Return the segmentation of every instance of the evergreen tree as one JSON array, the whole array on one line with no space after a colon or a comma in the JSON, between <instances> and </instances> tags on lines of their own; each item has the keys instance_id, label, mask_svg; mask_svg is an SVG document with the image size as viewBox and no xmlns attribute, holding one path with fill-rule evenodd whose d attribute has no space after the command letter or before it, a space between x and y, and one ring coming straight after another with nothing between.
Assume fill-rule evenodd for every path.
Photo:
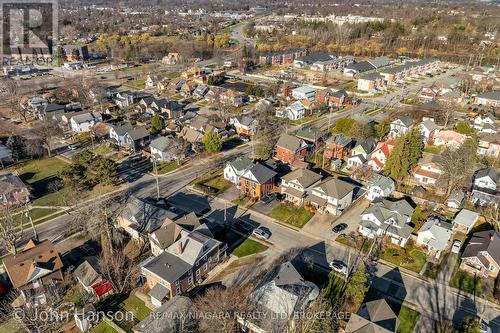
<instances>
[{"instance_id":1,"label":"evergreen tree","mask_svg":"<svg viewBox=\"0 0 500 333\"><path fill-rule=\"evenodd\" d=\"M352 276L350 280L347 284L345 289L344 296L345 300L354 308L361 304L363 300L368 289L368 283L367 281L365 264L362 261Z\"/></svg>"},{"instance_id":2,"label":"evergreen tree","mask_svg":"<svg viewBox=\"0 0 500 333\"><path fill-rule=\"evenodd\" d=\"M154 130L158 132L162 131L165 127L165 123L163 119L163 118L156 114L155 113L151 119L151 125Z\"/></svg>"},{"instance_id":3,"label":"evergreen tree","mask_svg":"<svg viewBox=\"0 0 500 333\"><path fill-rule=\"evenodd\" d=\"M218 134L214 132L209 132L204 135L203 139L203 143L205 151L211 153L220 151L222 148L222 140L219 134Z\"/></svg>"},{"instance_id":4,"label":"evergreen tree","mask_svg":"<svg viewBox=\"0 0 500 333\"><path fill-rule=\"evenodd\" d=\"M413 167L417 165L418 161L422 155L424 144L420 132L416 127L406 134L398 138L395 145L386 162L384 168L384 174L392 178L397 180L407 176Z\"/></svg>"}]
</instances>

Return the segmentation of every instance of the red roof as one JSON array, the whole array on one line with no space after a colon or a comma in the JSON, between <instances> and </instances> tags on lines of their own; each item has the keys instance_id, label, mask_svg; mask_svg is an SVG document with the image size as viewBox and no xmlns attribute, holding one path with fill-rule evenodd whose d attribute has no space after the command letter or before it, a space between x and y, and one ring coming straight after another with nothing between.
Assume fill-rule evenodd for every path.
<instances>
[{"instance_id":1,"label":"red roof","mask_svg":"<svg viewBox=\"0 0 500 333\"><path fill-rule=\"evenodd\" d=\"M380 168L384 167L384 165L377 157L373 157L371 160Z\"/></svg>"},{"instance_id":2,"label":"red roof","mask_svg":"<svg viewBox=\"0 0 500 333\"><path fill-rule=\"evenodd\" d=\"M91 287L95 292L95 294L99 297L104 295L113 290L112 284L108 281L101 281L91 286Z\"/></svg>"}]
</instances>

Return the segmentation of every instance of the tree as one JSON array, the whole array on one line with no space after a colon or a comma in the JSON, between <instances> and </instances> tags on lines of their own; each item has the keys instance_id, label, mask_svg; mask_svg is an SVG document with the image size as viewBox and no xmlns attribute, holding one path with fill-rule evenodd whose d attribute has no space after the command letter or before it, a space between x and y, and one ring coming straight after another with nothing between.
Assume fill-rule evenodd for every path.
<instances>
[{"instance_id":1,"label":"tree","mask_svg":"<svg viewBox=\"0 0 500 333\"><path fill-rule=\"evenodd\" d=\"M64 183L74 189L83 190L87 189L90 185L87 178L86 171L86 167L80 164L72 163L72 164L65 166L60 173L60 177L63 179Z\"/></svg>"},{"instance_id":2,"label":"tree","mask_svg":"<svg viewBox=\"0 0 500 333\"><path fill-rule=\"evenodd\" d=\"M341 118L336 121L334 129L335 134L336 133L341 133L345 135L349 135L354 126L355 126L356 122L354 119L350 118Z\"/></svg>"},{"instance_id":3,"label":"tree","mask_svg":"<svg viewBox=\"0 0 500 333\"><path fill-rule=\"evenodd\" d=\"M420 132L416 127L404 135L398 138L395 145L384 166L384 174L397 180L407 176L413 167L417 165L418 161L422 155L424 144Z\"/></svg>"},{"instance_id":4,"label":"tree","mask_svg":"<svg viewBox=\"0 0 500 333\"><path fill-rule=\"evenodd\" d=\"M50 119L46 120L41 122L38 126L34 128L34 133L40 138L43 145L47 151L48 156L50 157L52 150L52 141L54 137L64 134L62 130L59 126L56 120Z\"/></svg>"},{"instance_id":5,"label":"tree","mask_svg":"<svg viewBox=\"0 0 500 333\"><path fill-rule=\"evenodd\" d=\"M207 132L204 136L202 141L204 146L205 151L212 153L220 151L222 148L222 140L219 134L214 132Z\"/></svg>"},{"instance_id":6,"label":"tree","mask_svg":"<svg viewBox=\"0 0 500 333\"><path fill-rule=\"evenodd\" d=\"M178 137L176 137L171 141L171 145L168 148L170 152L174 155L178 165L180 165L181 162L190 151L191 149L191 144L187 141L182 138Z\"/></svg>"},{"instance_id":7,"label":"tree","mask_svg":"<svg viewBox=\"0 0 500 333\"><path fill-rule=\"evenodd\" d=\"M22 158L24 153L24 148L25 146L24 141L25 141L23 137L16 135L10 135L6 143L6 145L11 151L13 160L16 161Z\"/></svg>"},{"instance_id":8,"label":"tree","mask_svg":"<svg viewBox=\"0 0 500 333\"><path fill-rule=\"evenodd\" d=\"M475 129L473 128L469 122L465 121L459 121L455 126L455 130L459 133L466 135L471 135L475 133Z\"/></svg>"},{"instance_id":9,"label":"tree","mask_svg":"<svg viewBox=\"0 0 500 333\"><path fill-rule=\"evenodd\" d=\"M346 286L344 293L344 298L346 302L348 307L352 310L356 309L360 305L363 300L368 289L368 280L367 282L365 263L361 262L349 281Z\"/></svg>"},{"instance_id":10,"label":"tree","mask_svg":"<svg viewBox=\"0 0 500 333\"><path fill-rule=\"evenodd\" d=\"M373 129L369 124L365 123L356 122L355 124L349 133L350 136L357 138L367 139L373 135Z\"/></svg>"},{"instance_id":11,"label":"tree","mask_svg":"<svg viewBox=\"0 0 500 333\"><path fill-rule=\"evenodd\" d=\"M158 132L162 131L165 127L165 123L163 119L163 118L156 114L155 113L151 119L151 125L154 130Z\"/></svg>"},{"instance_id":12,"label":"tree","mask_svg":"<svg viewBox=\"0 0 500 333\"><path fill-rule=\"evenodd\" d=\"M113 242L105 241L111 244L103 244L103 249L98 259L99 266L104 276L113 286L114 291L121 294L130 291L135 282L135 280L139 272L137 264L134 259L129 258L124 252L124 248L112 244Z\"/></svg>"},{"instance_id":13,"label":"tree","mask_svg":"<svg viewBox=\"0 0 500 333\"><path fill-rule=\"evenodd\" d=\"M98 157L93 162L90 167L90 171L94 173L94 176L97 181L102 184L111 185L115 184L118 180L118 173L117 166L116 162L108 158Z\"/></svg>"},{"instance_id":14,"label":"tree","mask_svg":"<svg viewBox=\"0 0 500 333\"><path fill-rule=\"evenodd\" d=\"M465 333L480 333L482 332L480 326L480 320L478 317L472 316L467 316L463 318L460 329L460 332Z\"/></svg>"},{"instance_id":15,"label":"tree","mask_svg":"<svg viewBox=\"0 0 500 333\"><path fill-rule=\"evenodd\" d=\"M18 115L22 118L24 122L27 122L27 118L28 110L20 104L21 97L20 86L18 82L12 79L8 80L4 83L5 91L7 95L7 99L8 105L13 115Z\"/></svg>"},{"instance_id":16,"label":"tree","mask_svg":"<svg viewBox=\"0 0 500 333\"><path fill-rule=\"evenodd\" d=\"M459 148L455 150L448 148L442 152L439 162L440 167L443 172L438 181L446 190L447 197L454 190L468 185L474 172L477 158L477 143L471 139L467 139Z\"/></svg>"},{"instance_id":17,"label":"tree","mask_svg":"<svg viewBox=\"0 0 500 333\"><path fill-rule=\"evenodd\" d=\"M0 220L0 247L14 256L17 252L16 244L21 240L23 233L23 213L19 213L21 217L19 225L16 221L9 206L7 206L1 211Z\"/></svg>"},{"instance_id":18,"label":"tree","mask_svg":"<svg viewBox=\"0 0 500 333\"><path fill-rule=\"evenodd\" d=\"M375 135L377 139L381 140L389 133L390 129L390 125L391 121L388 119L384 119L379 123L374 126L374 135Z\"/></svg>"},{"instance_id":19,"label":"tree","mask_svg":"<svg viewBox=\"0 0 500 333\"><path fill-rule=\"evenodd\" d=\"M76 164L83 165L81 166L87 167L91 164L95 157L95 154L87 149L83 149L72 157L72 162Z\"/></svg>"}]
</instances>

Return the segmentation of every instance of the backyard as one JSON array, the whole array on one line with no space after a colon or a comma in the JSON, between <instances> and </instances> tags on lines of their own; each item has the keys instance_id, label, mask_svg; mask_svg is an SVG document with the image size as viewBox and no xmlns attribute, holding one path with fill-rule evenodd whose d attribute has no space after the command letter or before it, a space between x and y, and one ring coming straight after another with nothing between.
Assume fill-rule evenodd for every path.
<instances>
[{"instance_id":1,"label":"backyard","mask_svg":"<svg viewBox=\"0 0 500 333\"><path fill-rule=\"evenodd\" d=\"M93 328L90 332L91 333L118 333L116 330L107 323L105 321L101 321L100 323Z\"/></svg>"},{"instance_id":2,"label":"backyard","mask_svg":"<svg viewBox=\"0 0 500 333\"><path fill-rule=\"evenodd\" d=\"M426 254L419 249L415 247L411 244L407 244L405 248L392 244L387 244L384 250L380 254L380 259L390 262L396 265L413 271L419 273L423 267L426 261Z\"/></svg>"},{"instance_id":3,"label":"backyard","mask_svg":"<svg viewBox=\"0 0 500 333\"><path fill-rule=\"evenodd\" d=\"M128 332L132 332L132 327L136 325L139 322L145 319L152 311L144 304L144 302L134 295L130 295L127 299L117 298L121 296L117 294L114 298L112 297L108 299L104 307L103 311L110 311L114 312L121 311L123 312L122 320L117 320L117 318L114 319L114 322L123 329Z\"/></svg>"},{"instance_id":4,"label":"backyard","mask_svg":"<svg viewBox=\"0 0 500 333\"><path fill-rule=\"evenodd\" d=\"M232 254L240 258L265 251L268 247L267 246L256 241L249 239L247 239L243 242L237 247L232 251Z\"/></svg>"},{"instance_id":5,"label":"backyard","mask_svg":"<svg viewBox=\"0 0 500 333\"><path fill-rule=\"evenodd\" d=\"M313 213L307 210L303 207L296 207L290 204L282 203L273 208L269 215L269 216L275 219L299 228L302 228L314 215Z\"/></svg>"}]
</instances>

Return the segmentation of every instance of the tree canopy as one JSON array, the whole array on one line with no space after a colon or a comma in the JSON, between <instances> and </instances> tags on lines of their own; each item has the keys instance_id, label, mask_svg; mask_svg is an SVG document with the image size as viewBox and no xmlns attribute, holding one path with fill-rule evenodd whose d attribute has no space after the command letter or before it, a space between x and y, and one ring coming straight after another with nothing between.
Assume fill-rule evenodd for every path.
<instances>
[{"instance_id":1,"label":"tree canopy","mask_svg":"<svg viewBox=\"0 0 500 333\"><path fill-rule=\"evenodd\" d=\"M219 134L214 132L209 132L204 135L203 139L203 143L205 151L211 153L220 151L222 148L222 140Z\"/></svg>"},{"instance_id":2,"label":"tree canopy","mask_svg":"<svg viewBox=\"0 0 500 333\"><path fill-rule=\"evenodd\" d=\"M404 135L398 138L394 147L388 158L384 167L384 174L394 179L400 179L407 176L413 167L417 165L418 161L422 155L423 151L424 145L420 132L416 127Z\"/></svg>"}]
</instances>

